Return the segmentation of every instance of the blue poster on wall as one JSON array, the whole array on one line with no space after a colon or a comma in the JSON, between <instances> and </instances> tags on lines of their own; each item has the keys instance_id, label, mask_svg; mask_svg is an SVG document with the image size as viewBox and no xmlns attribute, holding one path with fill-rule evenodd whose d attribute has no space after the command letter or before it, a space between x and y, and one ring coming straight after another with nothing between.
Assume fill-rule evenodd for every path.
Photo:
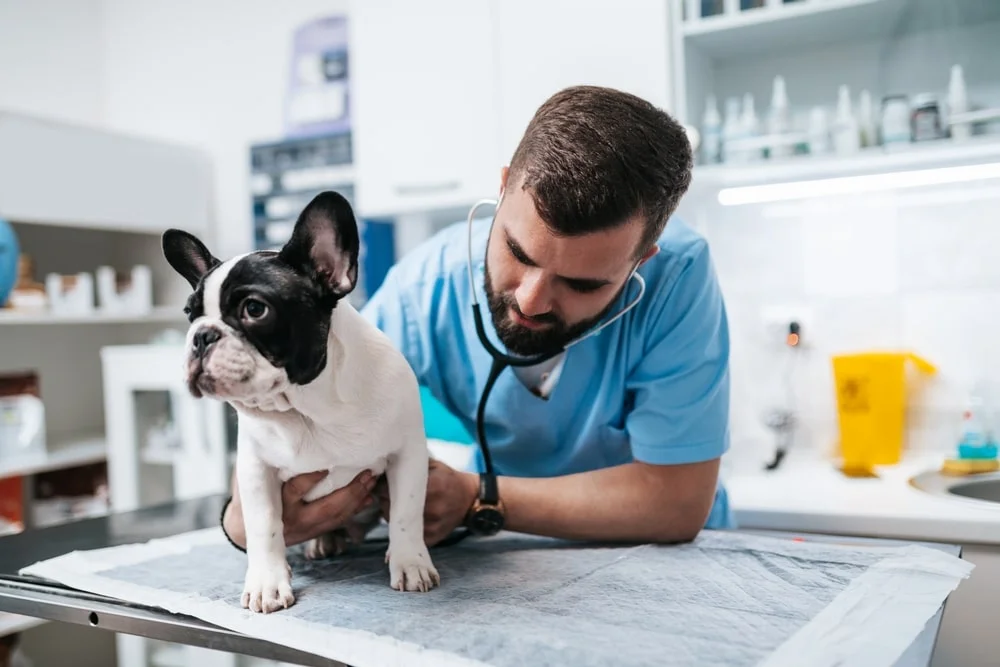
<instances>
[{"instance_id":1,"label":"blue poster on wall","mask_svg":"<svg viewBox=\"0 0 1000 667\"><path fill-rule=\"evenodd\" d=\"M350 128L350 110L347 17L335 15L313 20L299 27L294 33L285 106L285 134L289 137L296 137L348 132Z\"/></svg>"}]
</instances>

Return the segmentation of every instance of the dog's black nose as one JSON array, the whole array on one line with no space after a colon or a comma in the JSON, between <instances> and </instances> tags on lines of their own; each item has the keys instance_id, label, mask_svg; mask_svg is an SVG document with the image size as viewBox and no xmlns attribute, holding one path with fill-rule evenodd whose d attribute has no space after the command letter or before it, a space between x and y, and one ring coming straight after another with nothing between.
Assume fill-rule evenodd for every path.
<instances>
[{"instance_id":1,"label":"dog's black nose","mask_svg":"<svg viewBox=\"0 0 1000 667\"><path fill-rule=\"evenodd\" d=\"M216 342L221 338L221 332L214 328L203 328L194 334L193 339L193 344L194 352L197 357L203 357L210 346Z\"/></svg>"}]
</instances>

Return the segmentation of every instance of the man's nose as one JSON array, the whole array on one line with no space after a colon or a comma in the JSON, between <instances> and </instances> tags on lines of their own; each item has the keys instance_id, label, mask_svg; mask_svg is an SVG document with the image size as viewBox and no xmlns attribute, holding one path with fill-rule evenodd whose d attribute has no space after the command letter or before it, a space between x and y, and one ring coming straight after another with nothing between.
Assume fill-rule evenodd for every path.
<instances>
[{"instance_id":1,"label":"man's nose","mask_svg":"<svg viewBox=\"0 0 1000 667\"><path fill-rule=\"evenodd\" d=\"M544 279L539 272L532 274L525 274L515 294L518 307L523 314L529 317L539 316L550 312L552 304L548 288Z\"/></svg>"},{"instance_id":2,"label":"man's nose","mask_svg":"<svg viewBox=\"0 0 1000 667\"><path fill-rule=\"evenodd\" d=\"M221 332L215 328L209 327L205 327L196 332L193 337L193 349L195 356L199 358L203 357L211 346L221 338Z\"/></svg>"}]
</instances>

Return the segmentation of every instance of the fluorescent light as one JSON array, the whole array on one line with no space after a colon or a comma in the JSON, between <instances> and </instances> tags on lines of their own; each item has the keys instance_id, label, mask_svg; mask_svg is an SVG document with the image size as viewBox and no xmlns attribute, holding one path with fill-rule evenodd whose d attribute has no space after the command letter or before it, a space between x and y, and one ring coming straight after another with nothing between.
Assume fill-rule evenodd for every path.
<instances>
[{"instance_id":1,"label":"fluorescent light","mask_svg":"<svg viewBox=\"0 0 1000 667\"><path fill-rule=\"evenodd\" d=\"M1000 163L983 164L845 177L728 188L720 190L717 201L724 206L730 206L849 194L861 193L936 185L996 178L1000 178Z\"/></svg>"}]
</instances>

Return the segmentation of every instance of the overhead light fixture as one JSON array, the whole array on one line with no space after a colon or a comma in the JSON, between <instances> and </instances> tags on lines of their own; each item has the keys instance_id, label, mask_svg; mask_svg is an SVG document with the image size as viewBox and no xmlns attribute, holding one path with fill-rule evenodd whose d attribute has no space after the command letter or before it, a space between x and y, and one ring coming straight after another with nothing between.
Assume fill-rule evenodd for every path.
<instances>
[{"instance_id":1,"label":"overhead light fixture","mask_svg":"<svg viewBox=\"0 0 1000 667\"><path fill-rule=\"evenodd\" d=\"M850 194L854 194L1000 178L1000 163L983 164L886 173L759 185L724 188L718 192L718 202L724 206L733 206Z\"/></svg>"}]
</instances>

